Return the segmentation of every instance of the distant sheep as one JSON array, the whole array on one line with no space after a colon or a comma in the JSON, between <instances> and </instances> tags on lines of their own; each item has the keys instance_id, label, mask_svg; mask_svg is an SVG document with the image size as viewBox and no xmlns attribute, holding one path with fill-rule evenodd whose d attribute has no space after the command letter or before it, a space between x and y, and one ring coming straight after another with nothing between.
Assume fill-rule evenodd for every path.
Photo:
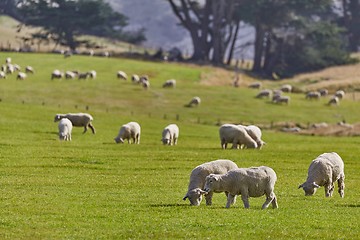
<instances>
[{"instance_id":1,"label":"distant sheep","mask_svg":"<svg viewBox=\"0 0 360 240\"><path fill-rule=\"evenodd\" d=\"M261 138L262 137L262 133L261 129L257 126L253 125L247 125L249 126L245 126L245 129L250 136L257 144L257 148L259 149L263 148L261 147L266 144Z\"/></svg>"},{"instance_id":2,"label":"distant sheep","mask_svg":"<svg viewBox=\"0 0 360 240\"><path fill-rule=\"evenodd\" d=\"M6 75L4 71L0 71L0 78L6 78Z\"/></svg>"},{"instance_id":3,"label":"distant sheep","mask_svg":"<svg viewBox=\"0 0 360 240\"><path fill-rule=\"evenodd\" d=\"M122 71L118 71L117 73L117 77L118 79L127 80L128 77L126 73Z\"/></svg>"},{"instance_id":4,"label":"distant sheep","mask_svg":"<svg viewBox=\"0 0 360 240\"><path fill-rule=\"evenodd\" d=\"M272 91L268 89L263 89L265 90L261 90L256 96L256 98L261 98L265 97L270 98L272 93Z\"/></svg>"},{"instance_id":5,"label":"distant sheep","mask_svg":"<svg viewBox=\"0 0 360 240\"><path fill-rule=\"evenodd\" d=\"M282 85L280 89L281 91L289 93L292 92L292 86L288 84L284 84L286 85Z\"/></svg>"},{"instance_id":6,"label":"distant sheep","mask_svg":"<svg viewBox=\"0 0 360 240\"><path fill-rule=\"evenodd\" d=\"M78 73L78 78L79 80L83 79L86 80L89 76L89 72L86 72L82 73Z\"/></svg>"},{"instance_id":7,"label":"distant sheep","mask_svg":"<svg viewBox=\"0 0 360 240\"><path fill-rule=\"evenodd\" d=\"M340 99L343 99L345 95L345 92L343 90L340 90L336 91L334 95Z\"/></svg>"},{"instance_id":8,"label":"distant sheep","mask_svg":"<svg viewBox=\"0 0 360 240\"><path fill-rule=\"evenodd\" d=\"M315 91L311 91L307 93L305 98L308 99L316 99L316 100L320 99L321 95L320 92Z\"/></svg>"},{"instance_id":9,"label":"distant sheep","mask_svg":"<svg viewBox=\"0 0 360 240\"><path fill-rule=\"evenodd\" d=\"M175 124L171 124L167 126L166 126L163 131L162 134L162 141L164 145L176 145L178 140L179 134L179 129L177 125Z\"/></svg>"},{"instance_id":10,"label":"distant sheep","mask_svg":"<svg viewBox=\"0 0 360 240\"><path fill-rule=\"evenodd\" d=\"M95 79L97 75L97 72L94 70L92 70L88 72L88 75L91 77L89 78Z\"/></svg>"},{"instance_id":11,"label":"distant sheep","mask_svg":"<svg viewBox=\"0 0 360 240\"><path fill-rule=\"evenodd\" d=\"M56 69L56 70L53 71L51 75L51 80L55 79L53 78L57 79L61 79L63 77L63 73L60 71Z\"/></svg>"},{"instance_id":12,"label":"distant sheep","mask_svg":"<svg viewBox=\"0 0 360 240\"><path fill-rule=\"evenodd\" d=\"M65 118L69 119L72 123L73 126L78 127L84 127L84 132L82 133L86 133L88 127L91 129L93 134L95 134L95 129L93 125L92 124L93 118L90 114L86 113L69 113L67 114L56 114L54 120L54 122L60 121L61 119Z\"/></svg>"},{"instance_id":13,"label":"distant sheep","mask_svg":"<svg viewBox=\"0 0 360 240\"><path fill-rule=\"evenodd\" d=\"M339 98L336 96L332 96L334 97L331 97L327 104L330 105L339 105Z\"/></svg>"},{"instance_id":14,"label":"distant sheep","mask_svg":"<svg viewBox=\"0 0 360 240\"><path fill-rule=\"evenodd\" d=\"M278 97L273 97L273 102L279 104L283 103L288 104L290 103L290 98L291 100L290 96L276 96Z\"/></svg>"},{"instance_id":15,"label":"distant sheep","mask_svg":"<svg viewBox=\"0 0 360 240\"><path fill-rule=\"evenodd\" d=\"M205 183L205 178L210 174L222 174L226 173L231 170L239 168L233 161L229 160L220 159L213 161L204 163L194 168L191 173L187 192L183 198L183 200L189 199L191 205L199 206L202 200L202 196L207 192L203 191ZM205 196L206 201L206 205L211 205L212 201L213 191L209 191Z\"/></svg>"},{"instance_id":16,"label":"distant sheep","mask_svg":"<svg viewBox=\"0 0 360 240\"><path fill-rule=\"evenodd\" d=\"M171 79L166 81L165 82L162 87L165 88L172 88L170 87L175 88L176 86L176 81L175 79Z\"/></svg>"},{"instance_id":17,"label":"distant sheep","mask_svg":"<svg viewBox=\"0 0 360 240\"><path fill-rule=\"evenodd\" d=\"M29 66L26 66L25 71L27 73L32 73L33 75L34 71L33 67Z\"/></svg>"},{"instance_id":18,"label":"distant sheep","mask_svg":"<svg viewBox=\"0 0 360 240\"><path fill-rule=\"evenodd\" d=\"M25 80L27 77L26 73L22 72L19 72L17 75L17 80Z\"/></svg>"},{"instance_id":19,"label":"distant sheep","mask_svg":"<svg viewBox=\"0 0 360 240\"><path fill-rule=\"evenodd\" d=\"M143 88L146 89L146 90L150 88L150 82L148 81L143 81L142 84Z\"/></svg>"},{"instance_id":20,"label":"distant sheep","mask_svg":"<svg viewBox=\"0 0 360 240\"><path fill-rule=\"evenodd\" d=\"M259 82L254 82L256 83L252 83L247 87L257 89L261 88L262 84Z\"/></svg>"},{"instance_id":21,"label":"distant sheep","mask_svg":"<svg viewBox=\"0 0 360 240\"><path fill-rule=\"evenodd\" d=\"M328 90L326 89L320 89L319 91L321 96L327 96L328 94Z\"/></svg>"},{"instance_id":22,"label":"distant sheep","mask_svg":"<svg viewBox=\"0 0 360 240\"><path fill-rule=\"evenodd\" d=\"M66 71L65 74L65 78L68 79L74 79L77 75L77 73L73 71Z\"/></svg>"},{"instance_id":23,"label":"distant sheep","mask_svg":"<svg viewBox=\"0 0 360 240\"><path fill-rule=\"evenodd\" d=\"M134 74L133 74L131 78L132 83L138 84L140 81L140 77L138 75Z\"/></svg>"},{"instance_id":24,"label":"distant sheep","mask_svg":"<svg viewBox=\"0 0 360 240\"><path fill-rule=\"evenodd\" d=\"M304 189L306 197L315 194L317 188L324 186L325 188L325 197L331 197L333 193L334 189L334 184L337 180L338 184L338 191L341 197L344 198L344 190L345 186L344 181L345 177L344 170L344 165L343 161L339 155L334 152L329 153L324 153L320 155L315 159L311 163L308 170L308 174L306 182L305 182L298 187Z\"/></svg>"},{"instance_id":25,"label":"distant sheep","mask_svg":"<svg viewBox=\"0 0 360 240\"><path fill-rule=\"evenodd\" d=\"M127 140L129 144L131 144L131 140L133 140L133 143L136 144L140 144L140 139L141 129L140 125L136 122L129 122L129 123L122 125L122 126L119 131L118 136L114 138L115 142L118 143L124 143L124 140Z\"/></svg>"},{"instance_id":26,"label":"distant sheep","mask_svg":"<svg viewBox=\"0 0 360 240\"><path fill-rule=\"evenodd\" d=\"M194 97L191 99L191 101L185 106L191 107L200 105L201 101L200 97L196 97L198 96Z\"/></svg>"},{"instance_id":27,"label":"distant sheep","mask_svg":"<svg viewBox=\"0 0 360 240\"><path fill-rule=\"evenodd\" d=\"M228 172L224 174L211 174L206 177L205 182L204 190L207 192L215 191L214 192L220 191L224 191L229 193L227 199L226 208L229 208L234 201L235 196L240 194L245 208L250 208L249 199L251 197L258 197L266 195L266 200L262 206L262 209L266 209L271 203L273 208L278 208L277 199L274 190L275 184L277 180L277 177L275 172L272 168L264 166L259 167L245 168L239 168Z\"/></svg>"},{"instance_id":28,"label":"distant sheep","mask_svg":"<svg viewBox=\"0 0 360 240\"><path fill-rule=\"evenodd\" d=\"M12 60L10 57L7 57L5 61L7 64L10 64Z\"/></svg>"},{"instance_id":29,"label":"distant sheep","mask_svg":"<svg viewBox=\"0 0 360 240\"><path fill-rule=\"evenodd\" d=\"M221 148L226 150L228 142L229 143L233 143L232 148L237 150L239 145L241 149L243 145L244 146L248 148L257 148L258 146L257 144L247 132L243 126L242 127L238 125L230 124L223 124L219 129L219 133L221 144Z\"/></svg>"},{"instance_id":30,"label":"distant sheep","mask_svg":"<svg viewBox=\"0 0 360 240\"><path fill-rule=\"evenodd\" d=\"M311 128L324 128L328 127L328 124L326 122L323 122L319 123L315 123L311 125Z\"/></svg>"},{"instance_id":31,"label":"distant sheep","mask_svg":"<svg viewBox=\"0 0 360 240\"><path fill-rule=\"evenodd\" d=\"M72 129L73 126L70 120L66 118L62 118L59 122L58 126L59 134L59 138L60 140L71 141L71 137Z\"/></svg>"}]
</instances>

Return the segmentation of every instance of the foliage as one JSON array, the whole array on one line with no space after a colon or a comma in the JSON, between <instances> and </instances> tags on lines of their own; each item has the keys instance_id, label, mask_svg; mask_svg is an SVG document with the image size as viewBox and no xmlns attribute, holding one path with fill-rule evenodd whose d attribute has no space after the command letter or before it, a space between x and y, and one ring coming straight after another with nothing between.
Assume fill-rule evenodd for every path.
<instances>
[{"instance_id":1,"label":"foliage","mask_svg":"<svg viewBox=\"0 0 360 240\"><path fill-rule=\"evenodd\" d=\"M360 182L358 160L360 139L356 137L320 137L286 134L268 130L263 132L263 138L268 144L261 150L221 150L218 137L218 126L213 125L213 118L220 116L231 121L250 120L257 121L301 119L305 121L332 119L334 115L342 114L351 117L350 122L359 119L358 103L344 99L338 108L325 107L323 102L309 104L302 96L292 95L294 102L289 106L276 106L253 98L255 92L251 89L237 89L226 86L205 86L200 83L200 77L203 72L210 73L215 69L164 63L137 62L132 60L76 56L65 59L60 55L0 53L0 60L8 57L21 66L32 65L36 72L24 81L17 81L14 75L0 81L0 131L2 135L0 139L1 210L0 235L2 239L201 239L209 238L286 239L356 239L359 235L358 221L360 214L358 186ZM194 167L204 162L220 158L231 159L241 167L268 165L276 171L278 178L275 188L279 203L279 209L260 210L265 197L250 199L250 210L244 210L239 196L237 203L229 209L224 208L226 200L224 194L215 194L212 206L191 207L182 200L187 188L189 174ZM303 191L296 188L306 179L306 172L311 160L320 154L329 151L337 151L345 162L346 183L345 198L341 199L336 192L332 198L325 198L322 188L312 197L305 197ZM81 128L73 128L73 142L60 142L57 137L57 124L52 121L57 112L89 111L93 116L97 134L83 133ZM141 145L115 144L113 140L121 124L131 120L139 121L142 127ZM98 73L98 79L85 81L73 80L50 80L50 74L53 68L86 70L95 69ZM119 67L128 73L149 74L152 85L148 92L129 82L117 80L115 74ZM179 144L174 147L163 146L160 141L162 128L170 122L176 122L180 128ZM184 108L183 103L195 93L205 99L198 108ZM170 77L178 79L177 89L161 89L162 82ZM179 113L180 119L176 120L173 113Z\"/></svg>"}]
</instances>

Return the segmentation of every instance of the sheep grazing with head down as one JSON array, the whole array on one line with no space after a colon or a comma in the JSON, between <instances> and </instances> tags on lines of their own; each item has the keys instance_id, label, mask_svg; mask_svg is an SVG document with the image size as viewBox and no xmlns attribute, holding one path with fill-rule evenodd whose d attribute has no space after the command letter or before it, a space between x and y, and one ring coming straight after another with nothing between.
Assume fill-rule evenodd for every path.
<instances>
[{"instance_id":1,"label":"sheep grazing with head down","mask_svg":"<svg viewBox=\"0 0 360 240\"><path fill-rule=\"evenodd\" d=\"M59 138L60 140L71 141L71 137L72 129L73 126L70 120L66 118L62 118L59 122L58 126L59 134Z\"/></svg>"},{"instance_id":2,"label":"sheep grazing with head down","mask_svg":"<svg viewBox=\"0 0 360 240\"><path fill-rule=\"evenodd\" d=\"M6 75L4 71L0 71L0 78L4 78L5 80L6 76Z\"/></svg>"},{"instance_id":3,"label":"sheep grazing with head down","mask_svg":"<svg viewBox=\"0 0 360 240\"><path fill-rule=\"evenodd\" d=\"M244 125L245 129L249 135L257 144L257 148L259 149L263 148L261 147L266 144L261 138L262 136L262 132L260 128L258 126L254 125L247 125L249 126L245 126Z\"/></svg>"},{"instance_id":4,"label":"sheep grazing with head down","mask_svg":"<svg viewBox=\"0 0 360 240\"><path fill-rule=\"evenodd\" d=\"M332 96L328 102L327 105L339 105L339 101L340 101L338 97L336 96Z\"/></svg>"},{"instance_id":5,"label":"sheep grazing with head down","mask_svg":"<svg viewBox=\"0 0 360 240\"><path fill-rule=\"evenodd\" d=\"M259 82L254 82L256 83L252 83L247 87L257 89L261 88L262 84Z\"/></svg>"},{"instance_id":6,"label":"sheep grazing with head down","mask_svg":"<svg viewBox=\"0 0 360 240\"><path fill-rule=\"evenodd\" d=\"M139 84L140 80L140 78L137 74L133 74L131 78L132 83L137 84Z\"/></svg>"},{"instance_id":7,"label":"sheep grazing with head down","mask_svg":"<svg viewBox=\"0 0 360 240\"><path fill-rule=\"evenodd\" d=\"M306 182L305 182L298 187L304 189L306 197L315 194L316 190L322 186L326 187L325 188L325 196L330 198L333 194L334 188L334 184L337 180L338 184L338 191L341 197L344 198L344 190L345 186L344 182L345 178L344 169L344 165L343 161L339 155L335 151L330 153L324 153L320 155L315 159L311 163L308 170L308 174Z\"/></svg>"},{"instance_id":8,"label":"sheep grazing with head down","mask_svg":"<svg viewBox=\"0 0 360 240\"><path fill-rule=\"evenodd\" d=\"M334 96L338 97L339 99L343 99L345 95L345 92L343 90L339 90L335 92Z\"/></svg>"},{"instance_id":9,"label":"sheep grazing with head down","mask_svg":"<svg viewBox=\"0 0 360 240\"><path fill-rule=\"evenodd\" d=\"M221 145L222 149L226 149L228 143L233 143L232 148L235 149L241 148L245 147L250 148L257 148L258 146L256 142L247 132L244 126L231 124L224 124L219 128L219 132L221 143Z\"/></svg>"},{"instance_id":10,"label":"sheep grazing with head down","mask_svg":"<svg viewBox=\"0 0 360 240\"><path fill-rule=\"evenodd\" d=\"M117 77L118 79L127 80L128 77L126 73L122 71L118 71L117 73Z\"/></svg>"},{"instance_id":11,"label":"sheep grazing with head down","mask_svg":"<svg viewBox=\"0 0 360 240\"><path fill-rule=\"evenodd\" d=\"M171 125L166 126L163 131L162 134L162 141L164 145L176 145L179 135L179 129L177 125L175 124L169 124Z\"/></svg>"},{"instance_id":12,"label":"sheep grazing with head down","mask_svg":"<svg viewBox=\"0 0 360 240\"><path fill-rule=\"evenodd\" d=\"M231 204L233 204L235 196L240 194L245 208L250 208L248 197L258 197L266 195L266 202L262 205L262 209L266 209L271 203L274 208L278 208L277 200L276 196L274 192L274 188L277 177L275 172L272 168L264 166L259 167L245 168L239 168L228 172L224 174L211 174L206 177L205 182L204 190L207 192L215 191L223 191L228 192L226 208L229 208Z\"/></svg>"},{"instance_id":13,"label":"sheep grazing with head down","mask_svg":"<svg viewBox=\"0 0 360 240\"><path fill-rule=\"evenodd\" d=\"M176 86L176 81L175 79L171 79L166 81L165 82L162 87L165 88L175 88Z\"/></svg>"},{"instance_id":14,"label":"sheep grazing with head down","mask_svg":"<svg viewBox=\"0 0 360 240\"><path fill-rule=\"evenodd\" d=\"M19 72L17 76L17 80L25 80L27 77L26 73L22 72Z\"/></svg>"},{"instance_id":15,"label":"sheep grazing with head down","mask_svg":"<svg viewBox=\"0 0 360 240\"><path fill-rule=\"evenodd\" d=\"M310 100L314 99L316 100L320 99L321 95L321 93L317 91L311 91L307 93L305 97L305 98Z\"/></svg>"},{"instance_id":16,"label":"sheep grazing with head down","mask_svg":"<svg viewBox=\"0 0 360 240\"><path fill-rule=\"evenodd\" d=\"M200 97L196 96L197 97L193 97L191 100L186 106L191 107L200 105L201 101Z\"/></svg>"},{"instance_id":17,"label":"sheep grazing with head down","mask_svg":"<svg viewBox=\"0 0 360 240\"><path fill-rule=\"evenodd\" d=\"M226 173L231 170L239 168L233 161L224 159L220 159L213 161L204 163L198 166L193 169L190 175L190 179L187 192L184 197L183 200L189 199L191 205L199 206L202 200L202 196L206 193L203 189L205 185L205 178L210 174L222 174ZM213 191L209 191L205 196L206 201L206 205L211 205L212 201ZM221 192L220 190L216 192Z\"/></svg>"},{"instance_id":18,"label":"sheep grazing with head down","mask_svg":"<svg viewBox=\"0 0 360 240\"><path fill-rule=\"evenodd\" d=\"M131 140L133 140L133 143L136 144L140 144L140 139L141 129L140 125L136 122L129 122L129 123L122 125L122 126L119 131L118 136L114 138L115 142L118 143L124 143L124 140L127 140L129 144L131 144Z\"/></svg>"},{"instance_id":19,"label":"sheep grazing with head down","mask_svg":"<svg viewBox=\"0 0 360 240\"><path fill-rule=\"evenodd\" d=\"M54 122L60 121L61 119L65 118L69 119L72 123L73 126L78 127L84 127L84 133L86 132L88 127L91 129L93 134L95 134L95 129L93 125L92 124L93 118L90 114L86 113L70 113L66 114L56 114L54 120Z\"/></svg>"},{"instance_id":20,"label":"sheep grazing with head down","mask_svg":"<svg viewBox=\"0 0 360 240\"><path fill-rule=\"evenodd\" d=\"M53 71L51 75L51 80L55 79L53 78L60 79L62 78L64 74L59 70L58 71L57 69Z\"/></svg>"},{"instance_id":21,"label":"sheep grazing with head down","mask_svg":"<svg viewBox=\"0 0 360 240\"><path fill-rule=\"evenodd\" d=\"M25 71L27 73L32 73L33 75L34 71L33 67L29 66L26 66Z\"/></svg>"}]
</instances>

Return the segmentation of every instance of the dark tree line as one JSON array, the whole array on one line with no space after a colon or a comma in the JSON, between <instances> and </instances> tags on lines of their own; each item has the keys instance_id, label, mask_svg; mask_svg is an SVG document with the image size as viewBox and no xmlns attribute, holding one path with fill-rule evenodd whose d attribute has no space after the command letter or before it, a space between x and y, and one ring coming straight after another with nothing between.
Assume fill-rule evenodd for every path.
<instances>
[{"instance_id":1,"label":"dark tree line","mask_svg":"<svg viewBox=\"0 0 360 240\"><path fill-rule=\"evenodd\" d=\"M216 65L229 64L234 53L238 34L241 30L240 23L245 23L254 27L255 31L253 67L251 71L268 76L286 77L301 72L319 69L329 66L350 63L349 50L356 52L360 45L359 0L344 0L340 1L330 0L225 0L221 1L209 0L167 0L182 26L188 30L192 38L194 50L191 59L195 61L209 61Z\"/></svg>"}]
</instances>

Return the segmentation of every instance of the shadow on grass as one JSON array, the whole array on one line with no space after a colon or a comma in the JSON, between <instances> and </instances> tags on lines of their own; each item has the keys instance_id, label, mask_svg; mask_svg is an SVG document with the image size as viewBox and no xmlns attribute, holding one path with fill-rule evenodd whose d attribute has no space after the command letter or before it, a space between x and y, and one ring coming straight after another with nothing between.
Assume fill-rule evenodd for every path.
<instances>
[{"instance_id":1,"label":"shadow on grass","mask_svg":"<svg viewBox=\"0 0 360 240\"><path fill-rule=\"evenodd\" d=\"M151 204L148 206L156 208L161 207L161 208L164 207L180 207L185 208L194 207L194 206L189 205L191 204L183 204L174 203L170 204Z\"/></svg>"},{"instance_id":2,"label":"shadow on grass","mask_svg":"<svg viewBox=\"0 0 360 240\"><path fill-rule=\"evenodd\" d=\"M342 207L356 208L360 208L360 204L337 204L337 206Z\"/></svg>"}]
</instances>

